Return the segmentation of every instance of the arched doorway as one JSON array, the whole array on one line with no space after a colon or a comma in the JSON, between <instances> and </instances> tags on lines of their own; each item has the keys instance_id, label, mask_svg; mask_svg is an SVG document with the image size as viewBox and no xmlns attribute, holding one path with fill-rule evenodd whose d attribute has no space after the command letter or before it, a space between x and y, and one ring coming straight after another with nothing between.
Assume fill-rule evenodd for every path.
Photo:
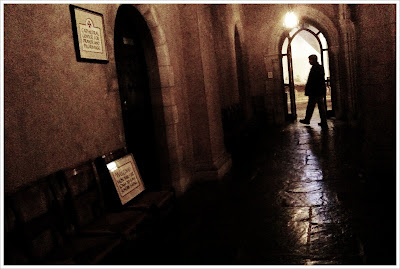
<instances>
[{"instance_id":1,"label":"arched doorway","mask_svg":"<svg viewBox=\"0 0 400 269\"><path fill-rule=\"evenodd\" d=\"M282 45L281 54L284 87L286 98L286 118L290 120L296 120L298 115L304 118L307 100L304 94L304 89L310 68L308 61L308 56L312 54L317 55L319 63L324 67L325 73L325 80L327 89L327 93L325 97L325 103L328 117L334 116L334 112L332 102L331 80L329 64L329 54L327 41L323 33L315 27L307 23L306 22L288 32Z\"/></svg>"},{"instance_id":2,"label":"arched doorway","mask_svg":"<svg viewBox=\"0 0 400 269\"><path fill-rule=\"evenodd\" d=\"M146 189L158 189L160 186L160 165L155 135L151 95L149 84L148 70L145 55L149 46L146 42L152 42L149 28L140 13L132 5L121 5L118 10L115 25L114 41L115 51L115 57L118 79L123 121L125 133L125 138L128 151L132 153L135 159ZM155 47L152 43L150 47Z\"/></svg>"}]
</instances>

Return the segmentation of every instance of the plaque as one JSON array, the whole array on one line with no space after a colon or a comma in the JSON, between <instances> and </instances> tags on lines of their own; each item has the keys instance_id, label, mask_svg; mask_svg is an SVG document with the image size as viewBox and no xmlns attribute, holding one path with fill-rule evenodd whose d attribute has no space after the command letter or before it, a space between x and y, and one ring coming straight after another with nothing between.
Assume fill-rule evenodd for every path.
<instances>
[{"instance_id":1,"label":"plaque","mask_svg":"<svg viewBox=\"0 0 400 269\"><path fill-rule=\"evenodd\" d=\"M131 200L146 189L141 178L135 161L132 154L129 154L119 159L114 161L107 164L107 167L109 171L122 204L123 205Z\"/></svg>"},{"instance_id":2,"label":"plaque","mask_svg":"<svg viewBox=\"0 0 400 269\"><path fill-rule=\"evenodd\" d=\"M107 49L106 47L103 15L99 13L82 8L70 4L70 8L74 40L76 55L78 61L100 62L107 63L108 61Z\"/></svg>"}]
</instances>

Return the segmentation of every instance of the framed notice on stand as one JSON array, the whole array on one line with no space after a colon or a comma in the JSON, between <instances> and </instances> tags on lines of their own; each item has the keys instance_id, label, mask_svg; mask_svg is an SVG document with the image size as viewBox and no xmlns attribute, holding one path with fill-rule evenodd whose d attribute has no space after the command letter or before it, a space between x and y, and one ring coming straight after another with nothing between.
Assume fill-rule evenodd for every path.
<instances>
[{"instance_id":1,"label":"framed notice on stand","mask_svg":"<svg viewBox=\"0 0 400 269\"><path fill-rule=\"evenodd\" d=\"M70 4L70 9L71 15L73 32L76 55L78 61L85 61L92 62L107 63L108 59L105 35L104 26L104 20L102 14L79 7Z\"/></svg>"},{"instance_id":2,"label":"framed notice on stand","mask_svg":"<svg viewBox=\"0 0 400 269\"><path fill-rule=\"evenodd\" d=\"M107 164L107 167L109 171L122 204L123 205L125 204L142 192L145 188L143 182L141 178L135 161L132 154L129 154L119 159L114 161Z\"/></svg>"}]
</instances>

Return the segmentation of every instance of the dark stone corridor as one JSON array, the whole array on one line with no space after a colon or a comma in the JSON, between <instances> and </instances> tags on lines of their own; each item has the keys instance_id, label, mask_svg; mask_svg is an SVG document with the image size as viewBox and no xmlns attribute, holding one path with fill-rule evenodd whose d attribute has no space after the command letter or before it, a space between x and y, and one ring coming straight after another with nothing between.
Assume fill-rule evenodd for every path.
<instances>
[{"instance_id":1,"label":"dark stone corridor","mask_svg":"<svg viewBox=\"0 0 400 269\"><path fill-rule=\"evenodd\" d=\"M0 266L94 265L146 267L150 265L176 267L222 265L230 266L325 265L390 265L399 266L399 192L397 158L398 136L398 5L397 1L362 3L288 2L182 3L130 2L40 4L11 0L1 5L4 52L2 88L1 92L4 117L0 117L3 164L0 169L3 196L0 200L2 219ZM302 124L309 98L305 93L312 81L312 67L320 73L320 96L324 95L329 127L321 130L319 110L316 105L310 125Z\"/></svg>"}]
</instances>

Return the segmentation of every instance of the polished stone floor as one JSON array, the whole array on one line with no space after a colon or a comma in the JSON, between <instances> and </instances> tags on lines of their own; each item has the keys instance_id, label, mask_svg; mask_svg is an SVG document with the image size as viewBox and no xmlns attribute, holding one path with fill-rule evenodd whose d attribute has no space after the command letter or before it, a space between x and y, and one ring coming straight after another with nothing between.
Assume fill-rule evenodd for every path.
<instances>
[{"instance_id":1,"label":"polished stone floor","mask_svg":"<svg viewBox=\"0 0 400 269\"><path fill-rule=\"evenodd\" d=\"M200 265L336 265L396 264L396 206L395 177L392 186L377 187L380 179L367 179L360 165L359 134L349 126L338 121L328 120L328 130L323 130L317 125L319 121L315 115L309 126L295 122L283 127L259 131L257 135L242 139L232 151L233 165L232 171L220 181L209 181L194 185L185 195L178 199L178 237L173 244L177 255L169 257L166 263L173 264Z\"/></svg>"}]
</instances>

